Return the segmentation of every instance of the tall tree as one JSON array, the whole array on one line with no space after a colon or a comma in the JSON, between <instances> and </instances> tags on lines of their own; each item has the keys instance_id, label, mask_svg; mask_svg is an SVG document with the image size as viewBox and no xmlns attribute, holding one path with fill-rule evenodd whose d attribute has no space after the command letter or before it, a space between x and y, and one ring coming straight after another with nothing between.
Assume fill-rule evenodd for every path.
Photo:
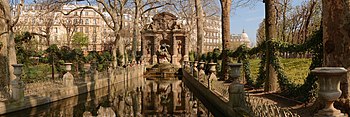
<instances>
[{"instance_id":1,"label":"tall tree","mask_svg":"<svg viewBox=\"0 0 350 117\"><path fill-rule=\"evenodd\" d=\"M69 15L69 14L78 10L85 9L91 9L95 11L103 20L107 26L108 27L113 31L114 35L113 47L112 54L114 59L113 64L114 68L118 65L117 60L117 52L124 55L124 46L122 38L120 33L124 27L124 15L125 6L129 0L107 0L109 1L101 0L96 0L93 2L95 2L99 5L99 9L89 5L83 6L82 6L75 8L67 12L63 12L64 15ZM122 57L122 63L120 64L125 64L124 57ZM91 4L89 0L89 4Z\"/></svg>"},{"instance_id":2,"label":"tall tree","mask_svg":"<svg viewBox=\"0 0 350 117\"><path fill-rule=\"evenodd\" d=\"M344 68L350 70L350 27L350 0L322 0L323 22L323 33L324 55L324 61L323 66L346 67ZM341 98L350 99L350 89L349 85L350 81L350 71L348 71L348 75L341 80L341 86L342 94Z\"/></svg>"},{"instance_id":3,"label":"tall tree","mask_svg":"<svg viewBox=\"0 0 350 117\"><path fill-rule=\"evenodd\" d=\"M228 56L227 56L229 44L230 36L230 15L232 0L220 0L222 12L222 18L221 16L222 24L222 68L221 73L223 76L222 75L221 80L226 80L228 79L227 68Z\"/></svg>"},{"instance_id":4,"label":"tall tree","mask_svg":"<svg viewBox=\"0 0 350 117\"><path fill-rule=\"evenodd\" d=\"M195 59L199 60L200 59L199 56L203 54L203 47L204 33L203 24L204 24L202 4L201 5L201 0L195 0L196 16L197 32L197 52L198 58Z\"/></svg>"},{"instance_id":5,"label":"tall tree","mask_svg":"<svg viewBox=\"0 0 350 117\"><path fill-rule=\"evenodd\" d=\"M276 4L276 0L266 0L262 1L265 3L265 30L266 40L269 41L275 40L277 36L276 29L276 10L275 6ZM267 91L277 91L278 89L278 85L277 80L278 82L277 76L275 70L272 66L270 62L271 60L271 56L274 56L274 52L270 50L272 50L271 44L267 43L266 57L266 74L267 78L266 78L264 90Z\"/></svg>"},{"instance_id":6,"label":"tall tree","mask_svg":"<svg viewBox=\"0 0 350 117\"><path fill-rule=\"evenodd\" d=\"M20 15L24 0L20 0L20 3L15 5L16 6L11 6L14 8L11 8L9 2L8 4L8 0L0 0L0 32L0 42L1 42L3 46L0 51L0 65L1 69L0 76L2 82L0 82L2 89L4 86L8 86L9 82L10 81L14 79L15 79L15 75L13 73L14 69L11 65L17 63L15 46L14 33L14 27L17 23ZM11 10L16 10L14 11Z\"/></svg>"}]
</instances>

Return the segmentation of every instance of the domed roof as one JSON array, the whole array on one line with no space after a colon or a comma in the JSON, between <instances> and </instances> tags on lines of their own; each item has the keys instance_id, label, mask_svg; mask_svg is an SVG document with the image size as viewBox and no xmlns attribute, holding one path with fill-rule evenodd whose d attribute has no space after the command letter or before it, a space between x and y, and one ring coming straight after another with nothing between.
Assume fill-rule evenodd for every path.
<instances>
[{"instance_id":1,"label":"domed roof","mask_svg":"<svg viewBox=\"0 0 350 117\"><path fill-rule=\"evenodd\" d=\"M243 41L248 42L250 42L249 38L247 34L248 33L245 33L244 29L241 36L243 40Z\"/></svg>"}]
</instances>

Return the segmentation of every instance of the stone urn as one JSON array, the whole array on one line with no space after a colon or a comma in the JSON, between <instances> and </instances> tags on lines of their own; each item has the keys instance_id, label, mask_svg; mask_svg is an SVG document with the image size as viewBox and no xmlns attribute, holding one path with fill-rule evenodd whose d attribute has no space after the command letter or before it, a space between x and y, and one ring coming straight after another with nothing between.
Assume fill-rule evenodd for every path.
<instances>
[{"instance_id":1,"label":"stone urn","mask_svg":"<svg viewBox=\"0 0 350 117\"><path fill-rule=\"evenodd\" d=\"M229 63L228 65L230 68L229 75L229 79L225 82L230 82L234 81L238 83L240 82L240 79L239 79L241 71L240 70L241 65L242 67L242 63Z\"/></svg>"},{"instance_id":2,"label":"stone urn","mask_svg":"<svg viewBox=\"0 0 350 117\"><path fill-rule=\"evenodd\" d=\"M205 62L200 62L198 63L199 65L198 64L199 68L198 66L199 70L204 70L204 66Z\"/></svg>"},{"instance_id":3,"label":"stone urn","mask_svg":"<svg viewBox=\"0 0 350 117\"><path fill-rule=\"evenodd\" d=\"M67 71L63 76L63 84L66 86L73 86L74 82L74 76L70 73L71 69L71 67L72 63L64 63L66 71Z\"/></svg>"},{"instance_id":4,"label":"stone urn","mask_svg":"<svg viewBox=\"0 0 350 117\"><path fill-rule=\"evenodd\" d=\"M218 63L214 63L210 62L212 63L208 63L209 69L210 74L211 73L215 73L216 72L216 68L215 68L217 64Z\"/></svg>"},{"instance_id":5,"label":"stone urn","mask_svg":"<svg viewBox=\"0 0 350 117\"><path fill-rule=\"evenodd\" d=\"M69 72L71 71L71 67L72 63L64 63L65 67L65 69L68 73Z\"/></svg>"},{"instance_id":6,"label":"stone urn","mask_svg":"<svg viewBox=\"0 0 350 117\"><path fill-rule=\"evenodd\" d=\"M22 75L22 70L23 64L12 64L12 65L14 69L14 76L15 74L17 78L20 79L21 73Z\"/></svg>"},{"instance_id":7,"label":"stone urn","mask_svg":"<svg viewBox=\"0 0 350 117\"><path fill-rule=\"evenodd\" d=\"M320 68L316 68L310 72L314 74L318 77L319 90L318 95L319 93L320 98L327 102L325 102L325 108L321 110L317 111L319 112L315 114L315 116L320 117L342 117L346 115L342 113L341 114L340 110L335 109L333 105L334 101L335 101L341 96L340 83L341 78L345 77L347 73L347 71L345 68L341 67L318 67Z\"/></svg>"}]
</instances>

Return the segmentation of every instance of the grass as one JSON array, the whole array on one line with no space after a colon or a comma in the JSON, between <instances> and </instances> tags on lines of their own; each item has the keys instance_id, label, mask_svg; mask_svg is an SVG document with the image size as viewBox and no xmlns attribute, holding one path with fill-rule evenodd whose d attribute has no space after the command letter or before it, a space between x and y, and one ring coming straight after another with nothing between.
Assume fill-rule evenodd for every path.
<instances>
[{"instance_id":1,"label":"grass","mask_svg":"<svg viewBox=\"0 0 350 117\"><path fill-rule=\"evenodd\" d=\"M280 59L281 64L284 72L288 79L292 82L296 84L303 84L305 79L309 72L309 67L311 63L311 59L303 58L282 58L284 59ZM251 77L252 77L255 82L256 77L257 78L259 69L260 59L251 59L250 62Z\"/></svg>"}]
</instances>

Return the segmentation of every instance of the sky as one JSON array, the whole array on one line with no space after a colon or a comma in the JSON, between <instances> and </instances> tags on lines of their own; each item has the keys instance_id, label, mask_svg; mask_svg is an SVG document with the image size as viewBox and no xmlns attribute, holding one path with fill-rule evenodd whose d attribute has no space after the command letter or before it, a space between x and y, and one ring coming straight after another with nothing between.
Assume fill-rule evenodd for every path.
<instances>
[{"instance_id":1,"label":"sky","mask_svg":"<svg viewBox=\"0 0 350 117\"><path fill-rule=\"evenodd\" d=\"M239 8L233 9L231 10L235 10L231 12L230 24L230 28L231 34L241 34L243 30L247 33L251 41L251 43L256 44L256 33L259 26L260 22L264 19L265 15L264 3L259 1L260 2L255 2L254 5L246 7L241 7ZM296 5L300 5L304 0L291 0L293 1L292 5L294 6Z\"/></svg>"}]
</instances>

